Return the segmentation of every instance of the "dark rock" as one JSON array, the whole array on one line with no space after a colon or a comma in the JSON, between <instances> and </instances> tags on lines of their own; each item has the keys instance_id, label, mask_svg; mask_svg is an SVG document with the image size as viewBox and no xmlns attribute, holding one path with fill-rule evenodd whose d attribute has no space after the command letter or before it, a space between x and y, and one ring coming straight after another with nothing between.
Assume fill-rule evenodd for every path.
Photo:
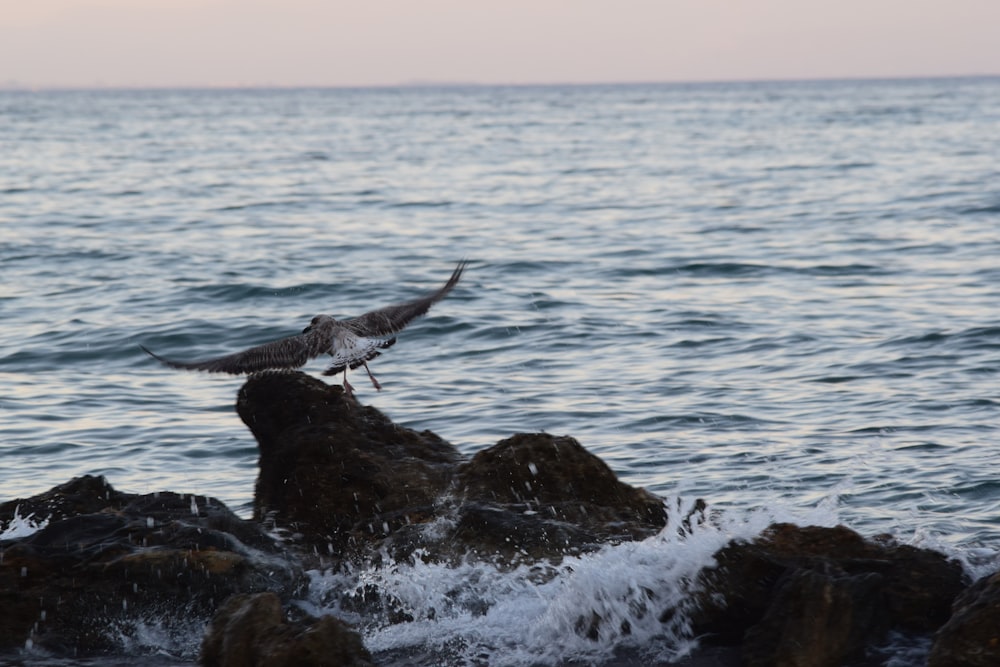
<instances>
[{"instance_id":1,"label":"dark rock","mask_svg":"<svg viewBox=\"0 0 1000 667\"><path fill-rule=\"evenodd\" d=\"M372 667L372 660L359 635L342 621L331 616L324 616L319 619L289 620L282 612L280 597L272 593L231 596L216 612L202 644L200 663L206 667Z\"/></svg>"},{"instance_id":2,"label":"dark rock","mask_svg":"<svg viewBox=\"0 0 1000 667\"><path fill-rule=\"evenodd\" d=\"M880 590L882 578L879 574L862 574L851 576L833 576L807 569L799 569L788 573L779 583L762 619L746 631L742 652L744 664L748 667L768 667L772 665L793 665L803 667L839 667L848 658L862 654L869 638L879 636L884 629Z\"/></svg>"},{"instance_id":3,"label":"dark rock","mask_svg":"<svg viewBox=\"0 0 1000 667\"><path fill-rule=\"evenodd\" d=\"M0 520L9 521L16 506L32 509L40 520L52 514L46 527L26 537L0 542L0 651L23 646L28 642L60 654L83 655L114 650L139 624L152 621L168 626L207 620L220 601L237 592L273 589L291 592L299 582L296 568L283 558L277 546L257 525L239 519L217 500L168 493L137 495L116 492L101 478L77 478L46 493L0 506Z\"/></svg>"},{"instance_id":4,"label":"dark rock","mask_svg":"<svg viewBox=\"0 0 1000 667\"><path fill-rule=\"evenodd\" d=\"M29 536L0 544L0 651L31 644L61 654L83 655L113 650L144 621L166 626L203 623L229 596L271 590L289 598L302 584L299 551L291 561L282 550L303 544L324 554L335 568L346 559L373 561L385 553L397 556L445 560L478 555L492 559L545 559L656 533L666 522L660 499L620 482L608 467L571 438L542 435L517 435L465 461L455 448L429 431L417 432L395 424L376 409L362 406L340 389L300 373L268 373L251 377L239 393L237 411L258 439L261 453L253 522L241 520L217 501L169 493L138 495L117 492L102 478L82 477L35 497L0 505L0 518L9 521L15 513L49 519L49 525ZM353 602L359 608L395 610L398 604L374 589ZM261 527L261 520L273 520L298 538L280 548ZM388 617L406 620L402 609Z\"/></svg>"},{"instance_id":5,"label":"dark rock","mask_svg":"<svg viewBox=\"0 0 1000 667\"><path fill-rule=\"evenodd\" d=\"M9 521L16 509L21 517L34 515L36 519L55 521L68 517L96 513L110 507L119 507L126 501L125 496L112 488L102 476L86 475L57 486L43 493L29 498L17 499L0 504L0 517Z\"/></svg>"},{"instance_id":6,"label":"dark rock","mask_svg":"<svg viewBox=\"0 0 1000 667\"><path fill-rule=\"evenodd\" d=\"M425 558L445 560L469 555L544 558L594 548L602 543L646 537L663 528L667 518L660 498L620 482L606 464L571 438L540 434L514 435L464 462L457 449L429 431L417 432L395 424L378 410L360 405L340 389L300 373L272 373L252 376L240 391L237 410L258 440L261 454L255 504L257 518L272 516L278 524L299 534L321 554L358 559L371 558L382 545L396 558L405 558L419 548ZM423 530L434 520L442 520L435 532Z\"/></svg>"},{"instance_id":7,"label":"dark rock","mask_svg":"<svg viewBox=\"0 0 1000 667\"><path fill-rule=\"evenodd\" d=\"M701 573L701 604L693 619L696 632L712 634L719 643L734 644L747 639L748 645L762 647L758 654L773 656L785 651L806 655L790 644L812 645L836 655L849 655L891 627L906 632L931 632L946 620L951 603L968 582L959 564L934 551L894 544L887 539L867 540L845 527L800 527L789 524L774 524L752 543L733 542L716 554L717 567ZM758 664L837 664L803 658L803 662L769 662L763 657ZM791 646L779 645L783 636Z\"/></svg>"},{"instance_id":8,"label":"dark rock","mask_svg":"<svg viewBox=\"0 0 1000 667\"><path fill-rule=\"evenodd\" d=\"M0 521L31 514L50 523L30 536L0 543L0 651L23 647L26 639L60 657L118 650L118 636L136 635L140 622L195 628L213 618L201 655L204 665L367 665L372 662L357 633L335 618L297 618L294 606L283 612L281 601L303 593L302 564L335 568L344 573L388 558L449 562L481 557L503 567L530 563L538 582L556 574L552 561L608 544L651 537L667 525L662 500L619 481L609 467L570 437L541 434L517 434L467 459L435 434L408 429L318 380L300 373L270 373L251 376L239 393L237 410L260 444L260 471L256 486L255 521L242 521L216 500L168 493L137 495L116 492L101 478L81 477L37 497L0 504ZM692 633L741 649L746 665L824 666L847 664L890 629L925 636L945 623L966 580L959 565L935 552L897 544L885 538L865 539L845 527L825 528L775 524L752 542L732 542L716 554L717 567L702 571L694 585L698 597L663 611L657 600L672 600L674 591L642 590L643 604L667 628L688 627L688 608ZM974 586L955 604L952 619L938 634L932 666L996 664L999 574ZM325 592L328 601L361 616L391 623L413 620L407 605L373 584ZM631 633L628 622L613 621L595 609L581 608L576 630L582 638ZM670 528L683 533L713 518L702 502ZM295 534L279 546L260 526L271 521Z\"/></svg>"},{"instance_id":9,"label":"dark rock","mask_svg":"<svg viewBox=\"0 0 1000 667\"><path fill-rule=\"evenodd\" d=\"M632 487L620 481L600 458L588 452L572 437L544 434L518 434L478 453L458 470L456 496L505 507L534 510L543 515L600 533L616 533L631 537L645 537L663 528L667 522L662 500L643 490Z\"/></svg>"},{"instance_id":10,"label":"dark rock","mask_svg":"<svg viewBox=\"0 0 1000 667\"><path fill-rule=\"evenodd\" d=\"M461 459L456 449L429 431L418 432L396 425L375 408L366 407L345 395L342 389L300 373L273 373L252 376L239 392L237 411L259 442L260 468L255 497L255 516L260 519L272 514L280 524L303 534L307 541L333 553L360 549L401 526L425 520L435 512L435 503L449 483L456 463Z\"/></svg>"},{"instance_id":11,"label":"dark rock","mask_svg":"<svg viewBox=\"0 0 1000 667\"><path fill-rule=\"evenodd\" d=\"M954 604L951 619L937 631L929 659L928 667L989 667L1000 665L1000 572L980 579L959 596Z\"/></svg>"},{"instance_id":12,"label":"dark rock","mask_svg":"<svg viewBox=\"0 0 1000 667\"><path fill-rule=\"evenodd\" d=\"M645 538L665 527L666 515L662 500L645 491L622 483L601 459L588 452L574 438L544 434L518 434L476 454L470 461L459 467L452 493L459 502L457 526L453 536L480 554L499 554L511 559L523 554L535 559L576 552L596 547L602 543Z\"/></svg>"},{"instance_id":13,"label":"dark rock","mask_svg":"<svg viewBox=\"0 0 1000 667\"><path fill-rule=\"evenodd\" d=\"M568 522L555 520L521 506L520 510L502 507L494 504L464 503L458 511L458 520L447 536L448 540L459 540L470 553L485 557L501 556L511 565L516 564L524 556L534 560L577 552L584 548L597 546L601 542L597 534Z\"/></svg>"}]
</instances>

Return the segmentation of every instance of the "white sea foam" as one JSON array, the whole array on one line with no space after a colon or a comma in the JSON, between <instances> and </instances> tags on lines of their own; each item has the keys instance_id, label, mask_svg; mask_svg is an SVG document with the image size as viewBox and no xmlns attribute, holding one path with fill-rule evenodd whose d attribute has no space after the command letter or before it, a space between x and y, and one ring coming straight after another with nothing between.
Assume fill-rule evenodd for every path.
<instances>
[{"instance_id":1,"label":"white sea foam","mask_svg":"<svg viewBox=\"0 0 1000 667\"><path fill-rule=\"evenodd\" d=\"M751 539L776 520L832 526L838 521L832 504L824 501L803 516L784 511L713 512L711 521L693 522L689 530L678 530L695 505L689 500L672 501L668 528L645 540L606 546L592 553L565 558L558 565L522 565L514 569L468 560L456 566L424 562L418 558L405 562L388 562L370 569L336 574L313 572L312 596L308 606L313 613L333 613L359 624L367 646L375 653L407 652L436 655L455 664L474 663L488 655L490 665L558 664L571 660L598 661L621 649L647 652L652 659L673 659L684 655L697 645L688 621L698 572L714 565L713 555L732 539ZM395 619L352 613L342 594L345 589L360 597L376 591L382 600L389 600ZM413 620L393 623L401 614Z\"/></svg>"},{"instance_id":2,"label":"white sea foam","mask_svg":"<svg viewBox=\"0 0 1000 667\"><path fill-rule=\"evenodd\" d=\"M49 522L48 518L40 520L35 519L33 513L23 517L20 514L18 505L10 522L0 531L0 540L6 540L24 538L46 527Z\"/></svg>"},{"instance_id":3,"label":"white sea foam","mask_svg":"<svg viewBox=\"0 0 1000 667\"><path fill-rule=\"evenodd\" d=\"M160 617L154 614L145 614L140 617L113 622L109 625L108 634L118 642L125 654L132 655L151 655L170 656L184 661L194 659L198 654L202 636L205 630L205 622L199 618L186 618L180 619L169 616Z\"/></svg>"}]
</instances>

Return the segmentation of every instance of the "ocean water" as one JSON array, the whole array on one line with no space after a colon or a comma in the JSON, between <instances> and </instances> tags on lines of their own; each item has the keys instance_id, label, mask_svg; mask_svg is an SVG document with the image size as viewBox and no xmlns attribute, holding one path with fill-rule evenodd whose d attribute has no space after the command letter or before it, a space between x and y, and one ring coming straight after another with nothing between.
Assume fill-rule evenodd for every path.
<instances>
[{"instance_id":1,"label":"ocean water","mask_svg":"<svg viewBox=\"0 0 1000 667\"><path fill-rule=\"evenodd\" d=\"M584 557L543 585L530 573L408 566L352 574L353 584L374 582L412 605L413 624L363 628L380 656L417 650L458 665L500 655L514 665L600 659L634 641L660 638L663 660L690 648L684 628L645 628L625 599L643 583L678 590L727 538L753 535L773 520L849 526L866 535L890 532L903 542L942 549L965 562L973 574L996 569L1000 542L1000 389L1000 78L928 80L546 87L473 87L299 90L5 91L0 100L0 502L42 492L79 474L102 474L120 491L168 490L216 497L248 517L256 471L256 442L234 413L240 378L173 371L146 357L137 344L181 360L219 355L300 331L314 314L353 315L439 287L462 257L471 261L460 285L371 366L383 390L354 375L359 398L414 429L430 428L469 455L519 431L572 434L630 484L647 487L681 509L700 497L721 513L721 523L686 538L668 535ZM641 632L580 643L572 631L572 612L588 602L610 604ZM156 633L137 646L191 661L198 639ZM349 584L328 573L315 573L317 592ZM320 610L337 606L318 592L304 603Z\"/></svg>"}]
</instances>

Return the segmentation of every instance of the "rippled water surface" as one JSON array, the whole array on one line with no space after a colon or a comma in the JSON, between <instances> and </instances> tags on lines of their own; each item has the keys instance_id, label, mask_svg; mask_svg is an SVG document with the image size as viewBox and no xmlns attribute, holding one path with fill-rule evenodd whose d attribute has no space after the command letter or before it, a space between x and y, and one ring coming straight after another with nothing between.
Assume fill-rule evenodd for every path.
<instances>
[{"instance_id":1,"label":"rippled water surface","mask_svg":"<svg viewBox=\"0 0 1000 667\"><path fill-rule=\"evenodd\" d=\"M964 553L988 554L1000 546L1000 484L997 480L1000 416L1000 79L582 87L230 91L0 92L0 501L39 493L78 474L102 474L121 491L167 490L216 496L246 516L256 472L256 444L233 410L239 378L172 371L144 356L138 343L177 359L213 356L300 331L315 313L349 316L438 287L461 257L472 261L461 285L372 365L384 391L355 376L360 397L412 428L430 428L470 454L520 430L573 435L628 481L666 496L697 497L736 515L764 512L807 518L818 509L866 534L882 532Z\"/></svg>"}]
</instances>

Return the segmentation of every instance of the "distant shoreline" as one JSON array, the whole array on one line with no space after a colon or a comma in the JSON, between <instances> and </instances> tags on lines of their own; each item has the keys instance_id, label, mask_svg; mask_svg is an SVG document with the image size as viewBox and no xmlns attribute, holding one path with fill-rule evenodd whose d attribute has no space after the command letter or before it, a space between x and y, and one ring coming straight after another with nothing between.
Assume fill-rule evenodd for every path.
<instances>
[{"instance_id":1,"label":"distant shoreline","mask_svg":"<svg viewBox=\"0 0 1000 667\"><path fill-rule=\"evenodd\" d=\"M829 84L859 84L937 82L950 80L974 82L1000 80L1000 73L909 76L877 76L798 78L727 79L642 81L541 82L410 81L367 85L323 84L282 85L273 83L199 84L148 85L144 84L110 84L96 83L89 85L51 84L35 84L12 81L0 83L0 92L92 92L141 91L146 92L169 91L269 91L333 90L356 91L363 90L484 89L514 88L519 89L544 88L623 88L646 87L676 87Z\"/></svg>"}]
</instances>

